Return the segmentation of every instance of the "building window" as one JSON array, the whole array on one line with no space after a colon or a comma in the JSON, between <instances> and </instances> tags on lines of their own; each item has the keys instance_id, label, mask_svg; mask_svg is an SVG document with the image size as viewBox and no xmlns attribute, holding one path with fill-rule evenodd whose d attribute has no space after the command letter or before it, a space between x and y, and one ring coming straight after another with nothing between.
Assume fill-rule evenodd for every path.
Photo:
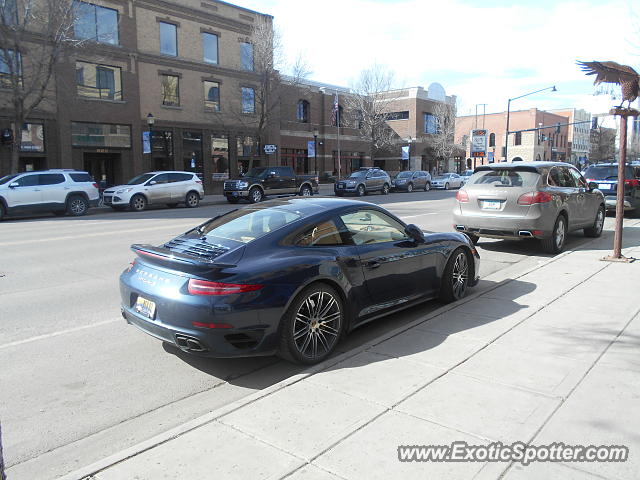
<instances>
[{"instance_id":1,"label":"building window","mask_svg":"<svg viewBox=\"0 0 640 480\"><path fill-rule=\"evenodd\" d=\"M253 88L247 87L242 87L242 113L251 113L249 114L255 113L255 92Z\"/></svg>"},{"instance_id":2,"label":"building window","mask_svg":"<svg viewBox=\"0 0 640 480\"><path fill-rule=\"evenodd\" d=\"M219 83L211 81L203 81L204 89L205 109L217 112L221 111L220 110L220 102Z\"/></svg>"},{"instance_id":3,"label":"building window","mask_svg":"<svg viewBox=\"0 0 640 480\"><path fill-rule=\"evenodd\" d=\"M162 75L162 104L166 106L180 106L179 81L179 77L172 75Z\"/></svg>"},{"instance_id":4,"label":"building window","mask_svg":"<svg viewBox=\"0 0 640 480\"><path fill-rule=\"evenodd\" d=\"M21 53L17 53L13 50L8 50L0 49L0 86L5 87L11 87L15 77L20 83L22 75L22 66Z\"/></svg>"},{"instance_id":5,"label":"building window","mask_svg":"<svg viewBox=\"0 0 640 480\"><path fill-rule=\"evenodd\" d=\"M305 100L299 100L297 104L297 109L296 118L298 122L307 123L309 122L309 102Z\"/></svg>"},{"instance_id":6,"label":"building window","mask_svg":"<svg viewBox=\"0 0 640 480\"><path fill-rule=\"evenodd\" d=\"M522 132L518 131L519 132L515 132L515 136L514 145L521 145L522 143Z\"/></svg>"},{"instance_id":7,"label":"building window","mask_svg":"<svg viewBox=\"0 0 640 480\"><path fill-rule=\"evenodd\" d=\"M215 135L211 135L211 155L213 166L213 180L216 181L225 180L229 178L229 140L227 136L213 134Z\"/></svg>"},{"instance_id":8,"label":"building window","mask_svg":"<svg viewBox=\"0 0 640 480\"><path fill-rule=\"evenodd\" d=\"M253 45L247 42L243 42L240 45L241 63L241 67L243 70L254 71L254 58Z\"/></svg>"},{"instance_id":9,"label":"building window","mask_svg":"<svg viewBox=\"0 0 640 480\"><path fill-rule=\"evenodd\" d=\"M167 55L176 56L178 55L177 44L177 29L176 25L163 22L159 22L160 40L160 53Z\"/></svg>"},{"instance_id":10,"label":"building window","mask_svg":"<svg viewBox=\"0 0 640 480\"><path fill-rule=\"evenodd\" d=\"M119 44L118 29L118 12L117 10L79 1L76 1L75 6L74 32L77 39L92 40L101 43L111 44L115 45Z\"/></svg>"},{"instance_id":11,"label":"building window","mask_svg":"<svg viewBox=\"0 0 640 480\"><path fill-rule=\"evenodd\" d=\"M103 65L94 64L86 62L76 61L76 80L78 95L83 97L92 98L114 100L122 100L121 75L121 68Z\"/></svg>"},{"instance_id":12,"label":"building window","mask_svg":"<svg viewBox=\"0 0 640 480\"><path fill-rule=\"evenodd\" d=\"M131 148L131 127L127 125L103 124L99 124L76 122L72 122L71 126L72 134L72 145L76 147L100 147Z\"/></svg>"},{"instance_id":13,"label":"building window","mask_svg":"<svg viewBox=\"0 0 640 480\"><path fill-rule=\"evenodd\" d=\"M202 34L203 54L203 58L205 62L213 64L218 64L218 36L214 34L203 32Z\"/></svg>"},{"instance_id":14,"label":"building window","mask_svg":"<svg viewBox=\"0 0 640 480\"><path fill-rule=\"evenodd\" d=\"M23 152L45 152L44 131L44 124L25 123L22 128L22 139L20 149Z\"/></svg>"},{"instance_id":15,"label":"building window","mask_svg":"<svg viewBox=\"0 0 640 480\"><path fill-rule=\"evenodd\" d=\"M491 133L489 137L489 147L495 147L495 133Z\"/></svg>"},{"instance_id":16,"label":"building window","mask_svg":"<svg viewBox=\"0 0 640 480\"><path fill-rule=\"evenodd\" d=\"M424 113L424 132L427 134L435 134L440 133L439 125L438 124L438 120L436 116L430 113Z\"/></svg>"},{"instance_id":17,"label":"building window","mask_svg":"<svg viewBox=\"0 0 640 480\"><path fill-rule=\"evenodd\" d=\"M399 112L391 112L386 114L386 120L405 120L409 119L409 111L401 111Z\"/></svg>"}]
</instances>

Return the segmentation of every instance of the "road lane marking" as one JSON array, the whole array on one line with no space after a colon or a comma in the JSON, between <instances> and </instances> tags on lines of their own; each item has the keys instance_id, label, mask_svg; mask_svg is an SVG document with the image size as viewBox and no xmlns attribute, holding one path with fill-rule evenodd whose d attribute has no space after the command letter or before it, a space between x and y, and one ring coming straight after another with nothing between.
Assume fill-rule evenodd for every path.
<instances>
[{"instance_id":1,"label":"road lane marking","mask_svg":"<svg viewBox=\"0 0 640 480\"><path fill-rule=\"evenodd\" d=\"M48 334L37 336L22 340L11 342L6 344L0 345L0 350L29 343L40 340L46 339L71 333L112 323L123 321L119 319L115 319L113 320L109 320L79 327L77 327Z\"/></svg>"},{"instance_id":2,"label":"road lane marking","mask_svg":"<svg viewBox=\"0 0 640 480\"><path fill-rule=\"evenodd\" d=\"M426 213L415 215L398 215L402 218L412 218L430 215L442 215L442 212L428 212L430 213Z\"/></svg>"}]
</instances>

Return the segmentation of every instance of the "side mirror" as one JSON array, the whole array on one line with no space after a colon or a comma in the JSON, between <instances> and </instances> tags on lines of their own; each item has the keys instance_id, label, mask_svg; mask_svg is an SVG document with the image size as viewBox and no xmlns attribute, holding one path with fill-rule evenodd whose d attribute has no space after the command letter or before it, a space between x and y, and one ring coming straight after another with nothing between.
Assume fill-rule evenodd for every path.
<instances>
[{"instance_id":1,"label":"side mirror","mask_svg":"<svg viewBox=\"0 0 640 480\"><path fill-rule=\"evenodd\" d=\"M590 182L589 181L588 186L589 191L594 191L592 190L598 189L599 185L595 182Z\"/></svg>"},{"instance_id":2,"label":"side mirror","mask_svg":"<svg viewBox=\"0 0 640 480\"><path fill-rule=\"evenodd\" d=\"M155 185L158 183L154 180L152 180L147 184L151 185Z\"/></svg>"},{"instance_id":3,"label":"side mirror","mask_svg":"<svg viewBox=\"0 0 640 480\"><path fill-rule=\"evenodd\" d=\"M9 183L9 188L15 188L19 187L19 183L18 182L14 182L10 184Z\"/></svg>"},{"instance_id":4,"label":"side mirror","mask_svg":"<svg viewBox=\"0 0 640 480\"><path fill-rule=\"evenodd\" d=\"M410 224L405 227L405 234L417 243L424 243L425 239L424 234L420 228L413 224Z\"/></svg>"}]
</instances>

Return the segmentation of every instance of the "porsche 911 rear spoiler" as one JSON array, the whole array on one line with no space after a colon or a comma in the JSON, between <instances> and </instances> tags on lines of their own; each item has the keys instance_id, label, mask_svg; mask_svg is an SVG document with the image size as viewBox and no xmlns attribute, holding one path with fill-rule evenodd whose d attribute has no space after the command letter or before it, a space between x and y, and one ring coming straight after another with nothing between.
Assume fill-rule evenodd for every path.
<instances>
[{"instance_id":1,"label":"porsche 911 rear spoiler","mask_svg":"<svg viewBox=\"0 0 640 480\"><path fill-rule=\"evenodd\" d=\"M179 265L187 268L206 269L204 270L217 269L223 269L236 267L238 265L219 262L214 259L199 258L192 256L176 252L164 247L159 247L143 244L132 244L131 248L140 258L172 268L175 268Z\"/></svg>"}]
</instances>

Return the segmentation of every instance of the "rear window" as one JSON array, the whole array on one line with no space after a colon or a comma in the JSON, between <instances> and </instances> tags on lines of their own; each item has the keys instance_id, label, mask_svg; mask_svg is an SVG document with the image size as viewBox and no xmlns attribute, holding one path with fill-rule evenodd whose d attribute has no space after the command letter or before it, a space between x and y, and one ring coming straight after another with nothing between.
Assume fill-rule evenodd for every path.
<instances>
[{"instance_id":1,"label":"rear window","mask_svg":"<svg viewBox=\"0 0 640 480\"><path fill-rule=\"evenodd\" d=\"M181 173L170 173L169 176L169 182L172 183L179 182L188 181L193 179L193 174Z\"/></svg>"},{"instance_id":2,"label":"rear window","mask_svg":"<svg viewBox=\"0 0 640 480\"><path fill-rule=\"evenodd\" d=\"M76 182L80 183L85 182L89 182L93 183L93 178L87 173L71 173L70 176L73 181Z\"/></svg>"},{"instance_id":3,"label":"rear window","mask_svg":"<svg viewBox=\"0 0 640 480\"><path fill-rule=\"evenodd\" d=\"M534 172L502 168L504 169L486 170L480 171L472 175L465 185L493 185L499 187L534 187L537 185L540 175Z\"/></svg>"},{"instance_id":4,"label":"rear window","mask_svg":"<svg viewBox=\"0 0 640 480\"><path fill-rule=\"evenodd\" d=\"M597 165L588 167L584 174L585 178L592 180L616 180L618 175L618 166L613 165L607 166L598 166ZM625 169L625 178L630 179L634 179L634 173L632 167L628 166Z\"/></svg>"}]
</instances>

